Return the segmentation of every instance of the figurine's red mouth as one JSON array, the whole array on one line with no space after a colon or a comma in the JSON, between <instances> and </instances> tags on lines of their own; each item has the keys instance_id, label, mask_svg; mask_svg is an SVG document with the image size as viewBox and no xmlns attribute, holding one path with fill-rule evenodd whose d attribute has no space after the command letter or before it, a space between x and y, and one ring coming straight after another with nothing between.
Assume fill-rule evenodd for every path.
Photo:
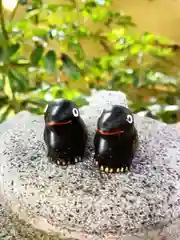
<instances>
[{"instance_id":1,"label":"figurine's red mouth","mask_svg":"<svg viewBox=\"0 0 180 240\"><path fill-rule=\"evenodd\" d=\"M97 129L96 131L103 135L116 135L124 133L124 131L122 130L120 130L112 132L100 131L102 130Z\"/></svg>"},{"instance_id":2,"label":"figurine's red mouth","mask_svg":"<svg viewBox=\"0 0 180 240\"><path fill-rule=\"evenodd\" d=\"M55 122L51 121L53 122L48 122L47 125L51 126L60 125L64 125L68 124L72 122L72 120L68 120L70 121L60 122Z\"/></svg>"}]
</instances>

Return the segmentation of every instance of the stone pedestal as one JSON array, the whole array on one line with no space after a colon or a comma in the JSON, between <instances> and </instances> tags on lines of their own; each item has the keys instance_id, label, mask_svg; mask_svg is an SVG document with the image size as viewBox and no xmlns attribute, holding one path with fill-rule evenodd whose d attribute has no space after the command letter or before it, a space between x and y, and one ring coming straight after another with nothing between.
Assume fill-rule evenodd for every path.
<instances>
[{"instance_id":1,"label":"stone pedestal","mask_svg":"<svg viewBox=\"0 0 180 240\"><path fill-rule=\"evenodd\" d=\"M114 92L102 91L90 99L90 105L81 108L81 114L88 128L89 136L87 151L89 153L82 163L66 167L58 167L47 160L43 138L44 121L42 116L36 116L26 112L19 113L9 121L0 125L0 195L13 214L18 214L18 218L31 225L34 231L42 230L47 233L57 236L53 239L93 239L117 239L130 240L144 239L149 228L149 234L154 234L154 229L161 229L165 225L178 218L180 210L180 134L175 126L169 126L164 123L135 115L135 123L139 133L140 145L133 163L132 172L125 174L102 174L92 162L93 146L92 142L95 131L97 119L103 108L107 108L113 104L120 104L127 106L125 95L120 92Z\"/></svg>"}]
</instances>

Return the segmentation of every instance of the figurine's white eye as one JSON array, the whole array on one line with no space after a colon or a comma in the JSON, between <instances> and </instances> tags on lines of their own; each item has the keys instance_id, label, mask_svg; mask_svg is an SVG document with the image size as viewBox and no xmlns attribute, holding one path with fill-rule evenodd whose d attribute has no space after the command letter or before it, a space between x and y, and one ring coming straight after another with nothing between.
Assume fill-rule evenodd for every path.
<instances>
[{"instance_id":1,"label":"figurine's white eye","mask_svg":"<svg viewBox=\"0 0 180 240\"><path fill-rule=\"evenodd\" d=\"M79 113L77 109L75 108L73 108L72 112L74 117L78 117L79 115Z\"/></svg>"},{"instance_id":2,"label":"figurine's white eye","mask_svg":"<svg viewBox=\"0 0 180 240\"><path fill-rule=\"evenodd\" d=\"M126 119L128 123L132 124L133 123L133 119L132 115L129 114L129 116L128 114Z\"/></svg>"}]
</instances>

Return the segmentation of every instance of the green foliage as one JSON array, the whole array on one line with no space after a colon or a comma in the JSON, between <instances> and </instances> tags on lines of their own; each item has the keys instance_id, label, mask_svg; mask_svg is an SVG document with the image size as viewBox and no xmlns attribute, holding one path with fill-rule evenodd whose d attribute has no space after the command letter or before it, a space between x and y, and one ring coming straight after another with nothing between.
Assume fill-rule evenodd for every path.
<instances>
[{"instance_id":1,"label":"green foliage","mask_svg":"<svg viewBox=\"0 0 180 240\"><path fill-rule=\"evenodd\" d=\"M49 50L44 57L44 68L46 69L47 73L56 73L56 54L54 50Z\"/></svg>"},{"instance_id":2,"label":"green foliage","mask_svg":"<svg viewBox=\"0 0 180 240\"><path fill-rule=\"evenodd\" d=\"M130 105L134 111L140 110L147 107L152 104L149 99L153 96L157 97L155 104L164 101L169 93L174 102L176 97L176 82L171 84L171 91L169 91L169 81L166 87L166 94L159 90L155 94L153 91L157 84L165 86L165 83L161 80L165 77L156 77L156 71L164 73L166 69L163 64L173 64L168 60L172 54L170 49L164 45L168 43L167 39L155 36L153 34L146 32L142 34L132 33L135 26L130 16L126 16L122 12L110 10L111 4L110 0L104 1L104 4L99 4L94 0L89 0L82 2L75 0L68 0L63 4L48 4L41 0L33 0L30 5L27 0L19 0L15 9L10 19L4 19L4 15L2 7L2 0L0 0L1 29L0 32L0 122L4 121L9 115L15 114L20 111L25 110L38 114L42 114L44 108L48 101L56 98L65 97L73 100L80 106L86 103L85 96L89 94L91 88L105 88L125 91L131 99ZM105 51L102 57L94 48L94 57L90 57L83 48L82 40L97 44ZM22 5L27 8L24 18L19 20L13 20L17 9ZM143 89L149 90L148 95L143 96ZM85 22L90 22L95 27L90 27ZM133 93L136 88L136 95ZM96 27L99 23L101 27Z\"/></svg>"},{"instance_id":3,"label":"green foliage","mask_svg":"<svg viewBox=\"0 0 180 240\"><path fill-rule=\"evenodd\" d=\"M37 66L42 57L44 49L42 46L38 46L32 51L31 56L31 62L32 66Z\"/></svg>"}]
</instances>

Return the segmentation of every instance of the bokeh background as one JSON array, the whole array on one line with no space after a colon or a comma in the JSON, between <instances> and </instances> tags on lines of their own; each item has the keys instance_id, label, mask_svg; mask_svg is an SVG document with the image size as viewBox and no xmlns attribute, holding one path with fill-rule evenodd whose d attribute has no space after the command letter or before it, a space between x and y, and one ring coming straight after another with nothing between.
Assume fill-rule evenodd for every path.
<instances>
[{"instance_id":1,"label":"bokeh background","mask_svg":"<svg viewBox=\"0 0 180 240\"><path fill-rule=\"evenodd\" d=\"M55 98L67 98L73 100L79 107L87 103L87 98L91 93L92 89L120 90L126 93L130 109L135 113L148 116L169 123L176 123L180 121L179 99L180 95L180 0L138 0L134 1L128 0L72 0L0 0L0 123L19 112L25 110L37 114L42 114L47 103Z\"/></svg>"}]
</instances>

